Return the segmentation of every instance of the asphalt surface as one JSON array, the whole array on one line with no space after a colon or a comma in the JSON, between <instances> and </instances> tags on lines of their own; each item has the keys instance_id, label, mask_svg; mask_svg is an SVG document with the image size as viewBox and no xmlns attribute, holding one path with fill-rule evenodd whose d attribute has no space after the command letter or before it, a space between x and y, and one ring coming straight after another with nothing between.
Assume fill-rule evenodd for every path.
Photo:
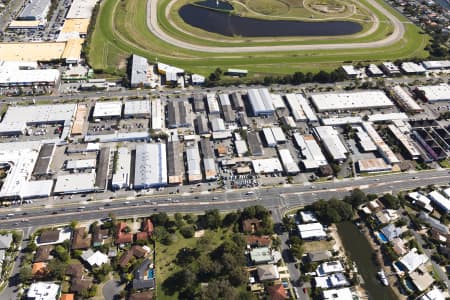
<instances>
[{"instance_id":1,"label":"asphalt surface","mask_svg":"<svg viewBox=\"0 0 450 300\"><path fill-rule=\"evenodd\" d=\"M0 229L22 228L67 223L73 220L93 220L107 217L111 212L119 217L145 216L156 212L179 213L201 213L208 209L217 209L221 211L231 211L258 204L262 205L271 210L278 209L283 213L283 211L310 204L320 199L341 198L346 195L354 188L359 188L368 193L382 194L388 192L396 193L402 190L408 190L432 184L439 185L448 184L450 179L448 170L433 170L413 173L402 173L379 176L362 177L355 179L339 180L301 185L285 185L276 187L255 189L255 194L247 195L247 190L232 190L224 192L174 195L145 195L141 197L130 197L123 199L111 199L80 203L78 202L61 204L50 207L43 205L27 206L16 208L4 208L0 210Z\"/></svg>"},{"instance_id":2,"label":"asphalt surface","mask_svg":"<svg viewBox=\"0 0 450 300\"><path fill-rule=\"evenodd\" d=\"M394 27L392 34L381 40L363 43L337 43L309 45L277 45L268 47L266 46L249 46L233 47L235 46L225 47L209 46L193 44L186 41L179 40L165 33L160 27L157 18L157 14L158 0L149 0L147 3L147 27L156 37L174 46L190 50L211 53L225 53L248 52L266 52L289 51L312 50L329 50L344 49L367 48L375 48L384 47L395 43L403 38L405 31L404 24L399 20L389 11L382 6L375 0L368 0L369 4L386 16L393 25Z\"/></svg>"}]
</instances>

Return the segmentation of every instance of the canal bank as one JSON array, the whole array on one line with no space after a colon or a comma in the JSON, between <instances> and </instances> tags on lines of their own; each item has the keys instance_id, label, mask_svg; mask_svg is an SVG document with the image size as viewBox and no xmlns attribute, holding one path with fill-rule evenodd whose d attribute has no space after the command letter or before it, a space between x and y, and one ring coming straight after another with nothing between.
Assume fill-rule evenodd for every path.
<instances>
[{"instance_id":1,"label":"canal bank","mask_svg":"<svg viewBox=\"0 0 450 300\"><path fill-rule=\"evenodd\" d=\"M396 296L390 287L386 287L382 285L377 277L377 272L379 271L379 267L374 262L374 251L365 236L359 230L356 225L351 222L345 222L337 224L338 232L342 241L346 253L352 261L356 263L358 270L364 281L363 286L366 290L371 300L383 299L384 300L397 300Z\"/></svg>"}]
</instances>

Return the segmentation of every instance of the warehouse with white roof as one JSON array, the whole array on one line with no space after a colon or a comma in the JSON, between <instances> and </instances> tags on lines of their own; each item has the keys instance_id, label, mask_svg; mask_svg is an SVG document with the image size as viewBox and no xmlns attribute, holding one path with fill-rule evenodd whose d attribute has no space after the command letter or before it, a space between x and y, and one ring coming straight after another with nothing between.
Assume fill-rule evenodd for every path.
<instances>
[{"instance_id":1,"label":"warehouse with white roof","mask_svg":"<svg viewBox=\"0 0 450 300\"><path fill-rule=\"evenodd\" d=\"M109 101L105 102L97 101L95 104L93 115L93 119L97 119L120 118L122 113L122 102L120 101Z\"/></svg>"},{"instance_id":2,"label":"warehouse with white roof","mask_svg":"<svg viewBox=\"0 0 450 300\"><path fill-rule=\"evenodd\" d=\"M298 98L297 94L286 94L285 97L292 115L295 121L297 122L301 121L305 121L308 119L307 118Z\"/></svg>"},{"instance_id":3,"label":"warehouse with white roof","mask_svg":"<svg viewBox=\"0 0 450 300\"><path fill-rule=\"evenodd\" d=\"M252 165L255 173L258 174L263 174L278 173L283 171L283 168L279 159L277 158L267 158L263 159L256 159L252 160Z\"/></svg>"},{"instance_id":4,"label":"warehouse with white roof","mask_svg":"<svg viewBox=\"0 0 450 300\"><path fill-rule=\"evenodd\" d=\"M198 182L202 180L201 162L199 150L197 144L193 144L185 149L186 157L187 169L188 181L192 183L193 182Z\"/></svg>"},{"instance_id":5,"label":"warehouse with white roof","mask_svg":"<svg viewBox=\"0 0 450 300\"><path fill-rule=\"evenodd\" d=\"M150 101L148 100L138 100L136 101L126 101L124 107L124 117L128 118L132 117L149 118L151 114L151 110Z\"/></svg>"},{"instance_id":6,"label":"warehouse with white roof","mask_svg":"<svg viewBox=\"0 0 450 300\"><path fill-rule=\"evenodd\" d=\"M18 17L18 20L41 21L40 22L45 24L46 23L47 15L49 11L51 3L51 0L32 0L26 2L25 6L21 12Z\"/></svg>"},{"instance_id":7,"label":"warehouse with white roof","mask_svg":"<svg viewBox=\"0 0 450 300\"><path fill-rule=\"evenodd\" d=\"M429 193L428 196L436 206L437 206L444 212L448 214L450 211L450 201L447 197L443 196L440 192L436 191L433 191Z\"/></svg>"},{"instance_id":8,"label":"warehouse with white roof","mask_svg":"<svg viewBox=\"0 0 450 300\"><path fill-rule=\"evenodd\" d=\"M112 178L112 185L113 189L117 189L128 188L130 185L131 160L131 150L126 147L119 147L116 152L117 158L117 162L115 167L115 171Z\"/></svg>"},{"instance_id":9,"label":"warehouse with white roof","mask_svg":"<svg viewBox=\"0 0 450 300\"><path fill-rule=\"evenodd\" d=\"M289 150L287 149L278 149L278 153L285 172L288 175L293 175L297 174L301 171L300 170L297 164L294 160Z\"/></svg>"},{"instance_id":10,"label":"warehouse with white roof","mask_svg":"<svg viewBox=\"0 0 450 300\"><path fill-rule=\"evenodd\" d=\"M136 149L135 169L134 184L134 189L141 189L159 187L167 185L167 168L166 149L166 145L161 143L157 143L155 144L137 144Z\"/></svg>"},{"instance_id":11,"label":"warehouse with white roof","mask_svg":"<svg viewBox=\"0 0 450 300\"><path fill-rule=\"evenodd\" d=\"M420 97L429 102L450 101L450 85L446 84L442 84L440 85L420 86L416 88Z\"/></svg>"},{"instance_id":12,"label":"warehouse with white roof","mask_svg":"<svg viewBox=\"0 0 450 300\"><path fill-rule=\"evenodd\" d=\"M219 104L217 99L216 94L212 93L208 93L206 97L208 110L209 114L220 114L220 109Z\"/></svg>"},{"instance_id":13,"label":"warehouse with white roof","mask_svg":"<svg viewBox=\"0 0 450 300\"><path fill-rule=\"evenodd\" d=\"M278 144L277 143L274 136L273 137L273 133L271 129L271 128L266 127L262 129L263 133L267 148L268 147L274 147Z\"/></svg>"},{"instance_id":14,"label":"warehouse with white roof","mask_svg":"<svg viewBox=\"0 0 450 300\"><path fill-rule=\"evenodd\" d=\"M98 0L74 0L71 5L69 10L66 16L67 19L90 19L92 15L93 10Z\"/></svg>"},{"instance_id":15,"label":"warehouse with white roof","mask_svg":"<svg viewBox=\"0 0 450 300\"><path fill-rule=\"evenodd\" d=\"M80 170L95 169L96 167L96 159L81 159L77 160L71 160L67 161L66 165L66 169L69 170Z\"/></svg>"},{"instance_id":16,"label":"warehouse with white roof","mask_svg":"<svg viewBox=\"0 0 450 300\"><path fill-rule=\"evenodd\" d=\"M343 110L357 110L373 108L387 108L395 106L390 99L389 99L383 91L376 91L364 91L354 92L332 93L326 93L312 94L311 97L312 102L319 112Z\"/></svg>"},{"instance_id":17,"label":"warehouse with white roof","mask_svg":"<svg viewBox=\"0 0 450 300\"><path fill-rule=\"evenodd\" d=\"M76 173L64 175L59 175L56 180L54 191L55 194L70 194L83 193L87 193L95 191L95 185L96 173L94 172Z\"/></svg>"},{"instance_id":18,"label":"warehouse with white roof","mask_svg":"<svg viewBox=\"0 0 450 300\"><path fill-rule=\"evenodd\" d=\"M274 107L272 103L272 98L267 88L262 88L258 89L249 89L247 94L250 105L254 116L268 115L272 115L275 111Z\"/></svg>"},{"instance_id":19,"label":"warehouse with white roof","mask_svg":"<svg viewBox=\"0 0 450 300\"><path fill-rule=\"evenodd\" d=\"M154 130L161 130L163 127L163 118L162 120L163 113L163 109L161 101L158 97L157 99L152 100L151 105L151 128Z\"/></svg>"},{"instance_id":20,"label":"warehouse with white roof","mask_svg":"<svg viewBox=\"0 0 450 300\"><path fill-rule=\"evenodd\" d=\"M313 170L317 169L321 166L327 165L328 163L320 147L312 135L307 135L303 136L298 133L294 133L294 139L301 152L302 156L302 164L306 170Z\"/></svg>"},{"instance_id":21,"label":"warehouse with white roof","mask_svg":"<svg viewBox=\"0 0 450 300\"><path fill-rule=\"evenodd\" d=\"M348 152L347 148L344 145L339 136L339 133L333 127L329 126L319 126L314 128L314 131L322 143L324 147L327 151L331 158L335 161L341 162L345 160Z\"/></svg>"},{"instance_id":22,"label":"warehouse with white roof","mask_svg":"<svg viewBox=\"0 0 450 300\"><path fill-rule=\"evenodd\" d=\"M390 148L384 141L375 129L370 122L363 122L362 124L364 129L370 137L377 147L378 152L383 156L387 163L392 164L399 163L400 161L394 153Z\"/></svg>"},{"instance_id":23,"label":"warehouse with white roof","mask_svg":"<svg viewBox=\"0 0 450 300\"><path fill-rule=\"evenodd\" d=\"M38 69L35 61L31 65L27 62L0 61L0 86L6 87L19 86L33 86L31 85L55 86L60 78L60 71L56 69Z\"/></svg>"}]
</instances>

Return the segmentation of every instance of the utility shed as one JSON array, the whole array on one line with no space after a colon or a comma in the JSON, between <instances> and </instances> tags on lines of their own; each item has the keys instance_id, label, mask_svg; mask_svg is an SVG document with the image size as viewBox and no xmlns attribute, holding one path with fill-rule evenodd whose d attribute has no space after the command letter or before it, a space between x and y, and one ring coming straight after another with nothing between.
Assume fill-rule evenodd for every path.
<instances>
[{"instance_id":1,"label":"utility shed","mask_svg":"<svg viewBox=\"0 0 450 300\"><path fill-rule=\"evenodd\" d=\"M198 148L196 144L193 144L185 149L186 157L187 168L188 180L190 183L202 181L201 163L200 156Z\"/></svg>"},{"instance_id":2,"label":"utility shed","mask_svg":"<svg viewBox=\"0 0 450 300\"><path fill-rule=\"evenodd\" d=\"M116 160L114 173L112 179L112 185L113 189L117 189L128 188L130 184L131 159L131 151L126 147L121 147L117 149L115 161Z\"/></svg>"},{"instance_id":3,"label":"utility shed","mask_svg":"<svg viewBox=\"0 0 450 300\"><path fill-rule=\"evenodd\" d=\"M264 154L260 139L257 132L249 132L247 135L247 140L250 151L253 156L261 156Z\"/></svg>"},{"instance_id":4,"label":"utility shed","mask_svg":"<svg viewBox=\"0 0 450 300\"><path fill-rule=\"evenodd\" d=\"M205 106L204 95L202 94L195 94L193 97L193 106L194 112L198 113L199 112L205 112Z\"/></svg>"},{"instance_id":5,"label":"utility shed","mask_svg":"<svg viewBox=\"0 0 450 300\"><path fill-rule=\"evenodd\" d=\"M134 189L142 189L155 187L159 187L167 185L167 168L166 145L161 143L155 144L137 144L136 149L135 174L134 179Z\"/></svg>"},{"instance_id":6,"label":"utility shed","mask_svg":"<svg viewBox=\"0 0 450 300\"><path fill-rule=\"evenodd\" d=\"M183 165L183 157L182 146L179 141L169 141L167 144L167 162L168 184L181 184L183 181L184 168Z\"/></svg>"},{"instance_id":7,"label":"utility shed","mask_svg":"<svg viewBox=\"0 0 450 300\"><path fill-rule=\"evenodd\" d=\"M297 174L301 171L300 170L297 164L292 157L291 152L287 149L278 149L278 153L283 166L284 170L287 175L293 175Z\"/></svg>"}]
</instances>

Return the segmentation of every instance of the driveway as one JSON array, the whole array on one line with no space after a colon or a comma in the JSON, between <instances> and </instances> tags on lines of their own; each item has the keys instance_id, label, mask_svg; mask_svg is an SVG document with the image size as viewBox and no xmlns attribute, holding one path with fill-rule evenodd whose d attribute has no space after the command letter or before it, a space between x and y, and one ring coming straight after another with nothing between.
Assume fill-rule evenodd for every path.
<instances>
[{"instance_id":1,"label":"driveway","mask_svg":"<svg viewBox=\"0 0 450 300\"><path fill-rule=\"evenodd\" d=\"M119 299L119 295L123 287L122 286L120 282L120 281L112 279L108 281L107 281L103 287L102 292L105 300L115 300Z\"/></svg>"}]
</instances>

